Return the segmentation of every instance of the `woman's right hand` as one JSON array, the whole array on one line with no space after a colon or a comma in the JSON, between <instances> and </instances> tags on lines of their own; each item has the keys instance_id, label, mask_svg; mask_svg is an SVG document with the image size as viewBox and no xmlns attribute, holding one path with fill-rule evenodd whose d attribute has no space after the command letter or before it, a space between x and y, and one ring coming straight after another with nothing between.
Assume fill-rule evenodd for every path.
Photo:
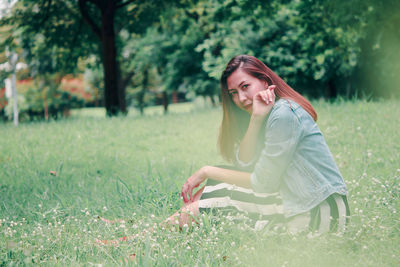
<instances>
[{"instance_id":1,"label":"woman's right hand","mask_svg":"<svg viewBox=\"0 0 400 267\"><path fill-rule=\"evenodd\" d=\"M185 204L192 202L194 198L193 194L193 190L206 180L206 176L205 171L205 167L202 168L196 172L190 177L188 179L185 183L182 188L181 195Z\"/></svg>"},{"instance_id":2,"label":"woman's right hand","mask_svg":"<svg viewBox=\"0 0 400 267\"><path fill-rule=\"evenodd\" d=\"M275 95L274 90L276 87L275 85L271 85L265 90L259 92L253 97L252 116L255 116L264 118L269 113L273 106L275 102Z\"/></svg>"}]
</instances>

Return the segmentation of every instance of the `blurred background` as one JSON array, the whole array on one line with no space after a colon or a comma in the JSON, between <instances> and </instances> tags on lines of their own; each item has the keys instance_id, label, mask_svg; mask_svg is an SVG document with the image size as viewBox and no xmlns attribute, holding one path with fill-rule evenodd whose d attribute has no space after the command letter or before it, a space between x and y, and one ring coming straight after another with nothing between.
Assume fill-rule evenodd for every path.
<instances>
[{"instance_id":1,"label":"blurred background","mask_svg":"<svg viewBox=\"0 0 400 267\"><path fill-rule=\"evenodd\" d=\"M295 89L310 99L365 98L370 100L400 97L400 1L396 0L301 0L167 0L0 0L0 121L11 121L17 105L20 121L57 119L70 116L72 110L83 108L96 108L104 110L106 115L111 116L133 112L143 114L146 107L161 106L166 114L171 104L192 101L200 97L216 107L220 101L218 79L229 59L238 54L254 55L265 63Z\"/></svg>"}]
</instances>

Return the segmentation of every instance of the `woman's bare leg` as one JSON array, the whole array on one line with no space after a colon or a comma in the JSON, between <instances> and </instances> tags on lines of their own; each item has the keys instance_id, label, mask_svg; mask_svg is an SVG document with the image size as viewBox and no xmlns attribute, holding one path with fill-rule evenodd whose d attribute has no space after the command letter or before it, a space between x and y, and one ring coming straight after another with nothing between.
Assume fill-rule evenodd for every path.
<instances>
[{"instance_id":1,"label":"woman's bare leg","mask_svg":"<svg viewBox=\"0 0 400 267\"><path fill-rule=\"evenodd\" d=\"M195 202L188 203L184 206L177 212L165 220L165 222L169 224L174 226L176 225L180 227L181 228L185 225L191 226L192 222L196 222L195 218L200 214L198 206L200 201L196 200Z\"/></svg>"}]
</instances>

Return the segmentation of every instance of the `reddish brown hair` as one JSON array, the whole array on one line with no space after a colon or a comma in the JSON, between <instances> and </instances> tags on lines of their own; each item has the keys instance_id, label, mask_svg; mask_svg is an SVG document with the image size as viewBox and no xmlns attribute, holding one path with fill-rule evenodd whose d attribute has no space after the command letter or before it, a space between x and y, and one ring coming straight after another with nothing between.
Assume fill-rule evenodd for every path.
<instances>
[{"instance_id":1,"label":"reddish brown hair","mask_svg":"<svg viewBox=\"0 0 400 267\"><path fill-rule=\"evenodd\" d=\"M234 144L240 141L247 129L250 116L245 112L239 109L233 102L228 92L227 80L230 75L239 68L248 74L260 80L265 81L270 85L276 85L274 92L277 97L292 100L300 105L312 116L315 121L317 120L317 115L312 105L304 97L294 90L276 74L263 63L255 57L246 55L238 55L230 60L222 74L220 80L222 100L223 110L223 117L220 130L218 143L221 155L230 162L234 161Z\"/></svg>"}]
</instances>

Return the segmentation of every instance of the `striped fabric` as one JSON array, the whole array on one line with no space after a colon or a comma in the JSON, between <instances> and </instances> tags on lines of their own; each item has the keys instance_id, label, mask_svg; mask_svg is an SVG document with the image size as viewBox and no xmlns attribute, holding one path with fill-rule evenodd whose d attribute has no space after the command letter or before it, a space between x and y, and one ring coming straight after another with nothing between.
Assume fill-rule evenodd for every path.
<instances>
[{"instance_id":1,"label":"striped fabric","mask_svg":"<svg viewBox=\"0 0 400 267\"><path fill-rule=\"evenodd\" d=\"M212 179L208 179L199 202L199 208L200 212L220 211L232 213L243 213L248 217L255 220L265 220L277 222L284 222L285 220L283 212L282 200L279 193L274 193L270 194L264 193L257 193L252 190L225 183L220 183Z\"/></svg>"},{"instance_id":2,"label":"striped fabric","mask_svg":"<svg viewBox=\"0 0 400 267\"><path fill-rule=\"evenodd\" d=\"M214 213L217 212L225 214L242 214L256 221L256 225L261 222L264 226L268 224L285 225L291 233L296 233L305 230L309 230L320 233L329 232L342 232L348 222L349 210L346 197L338 194L334 194L330 196L311 211L288 218L284 218L282 200L279 193L257 193L252 190L225 183L221 183L209 178L199 201L199 208L200 212Z\"/></svg>"},{"instance_id":3,"label":"striped fabric","mask_svg":"<svg viewBox=\"0 0 400 267\"><path fill-rule=\"evenodd\" d=\"M330 232L344 232L345 228L349 221L350 212L346 196L335 193L331 195L319 205L310 211L310 219L311 217L310 226L311 230L319 233Z\"/></svg>"}]
</instances>

